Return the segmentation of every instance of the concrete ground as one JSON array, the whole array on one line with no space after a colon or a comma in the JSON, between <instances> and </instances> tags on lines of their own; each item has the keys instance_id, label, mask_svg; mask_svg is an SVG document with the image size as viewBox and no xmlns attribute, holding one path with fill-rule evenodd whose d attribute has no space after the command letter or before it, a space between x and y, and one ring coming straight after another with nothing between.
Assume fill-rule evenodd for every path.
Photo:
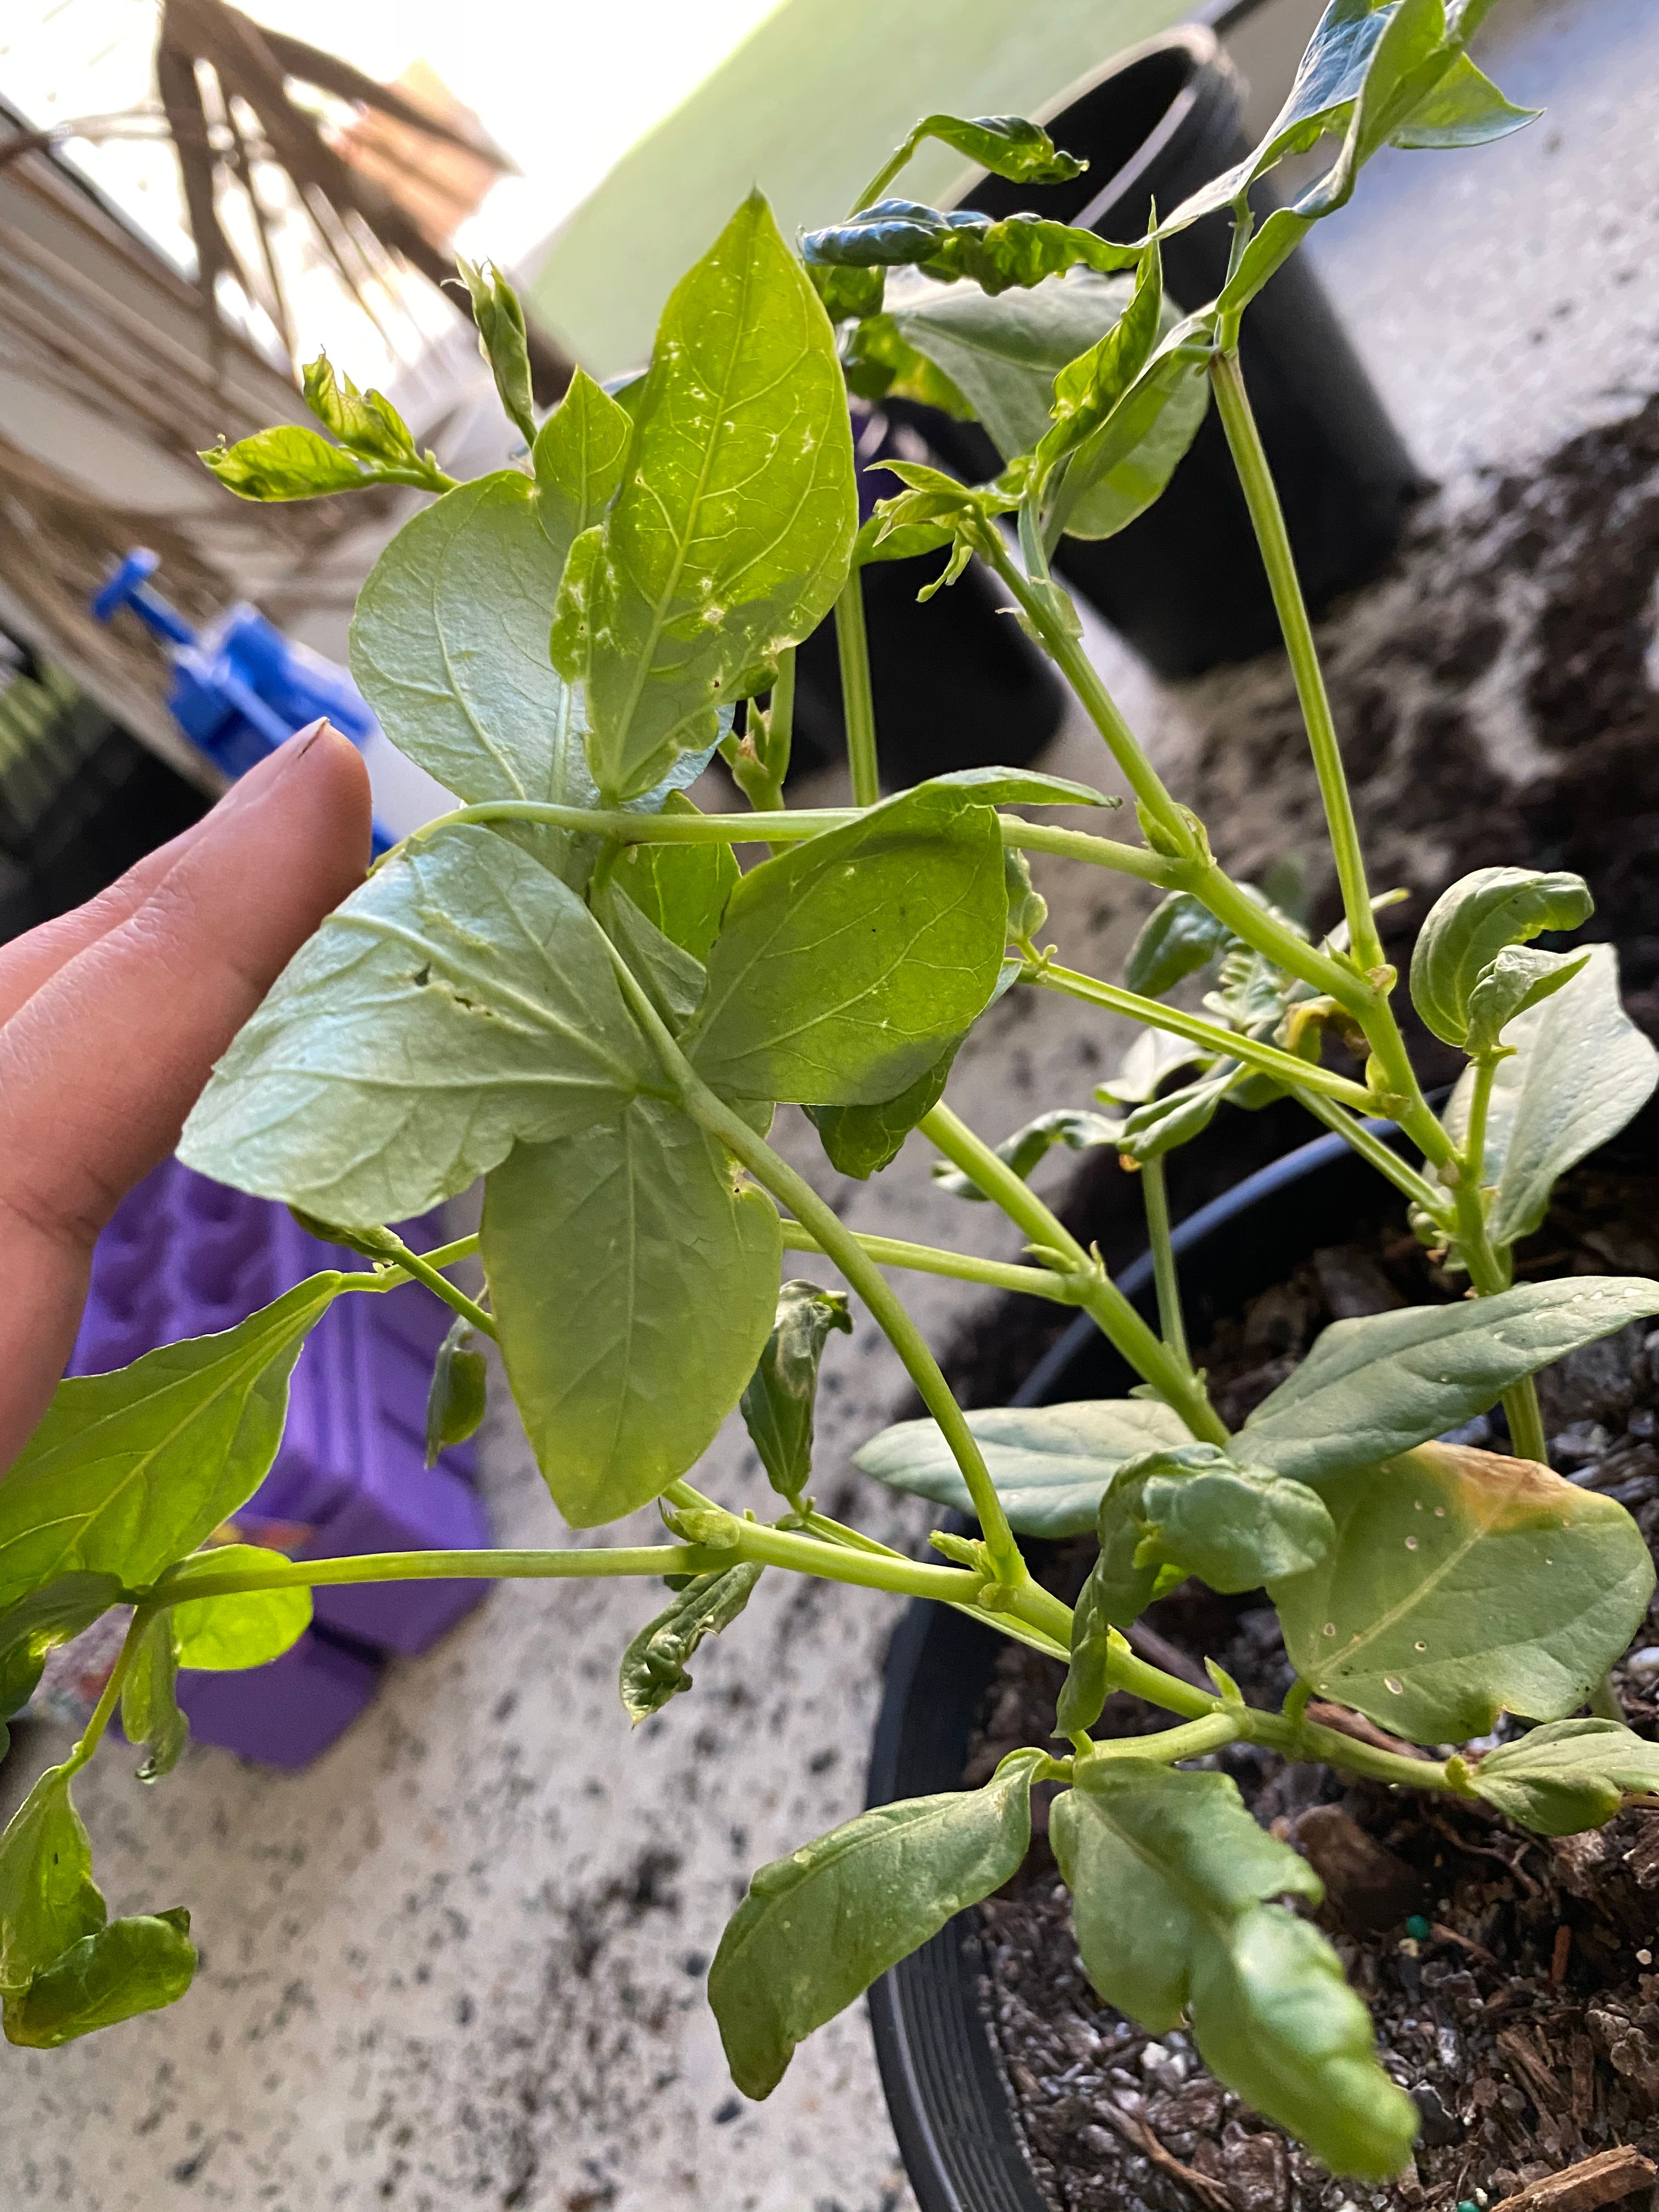
<instances>
[{"instance_id":1,"label":"concrete ground","mask_svg":"<svg viewBox=\"0 0 1659 2212\"><path fill-rule=\"evenodd\" d=\"M467 2205L561 2212L897 2212L909 2205L860 2008L813 2038L764 2107L732 2093L701 1989L705 1963L750 1870L857 1810L891 1602L770 1576L743 1620L698 1658L696 1689L631 1737L614 1689L617 1655L656 1597L632 1584L506 1585L438 1651L393 1668L373 1711L310 1772L286 1778L200 1749L163 1785L141 1790L118 1750L100 1753L80 1794L112 1910L190 1903L204 1954L197 1987L179 2007L56 2053L5 2052L0 2203L113 2212L204 2205L249 2212L446 2212ZM1487 57L1511 97L1549 105L1547 120L1506 146L1469 156L1386 155L1313 254L1399 422L1450 513L1480 497L1482 469L1514 467L1655 388L1659 343L1650 275L1659 206L1659 21L1650 0L1506 0ZM1039 1104L1082 1104L1124 1038L1057 998L1026 992L999 1008L961 1058L951 1103L994 1139ZM1098 630L1091 646L1127 712L1176 776L1284 697L1273 663L1163 690ZM876 1185L836 1184L800 1118L782 1115L779 1140L858 1226L1015 1257L1018 1239L993 1212L937 1196L919 1139ZM865 1321L828 1353L819 1429L823 1489L903 1395L898 1365ZM1098 974L1115 973L1145 903L1122 880L1050 866L1040 877L1065 956ZM482 1454L498 1536L509 1544L567 1541L499 1392ZM1230 854L1271 852L1279 799L1306 782L1290 760L1212 823ZM733 1505L768 1498L740 1431L727 1431L698 1480ZM938 1341L972 1308L963 1290L912 1276L904 1289ZM919 1540L926 1516L861 1486L862 1523L891 1542ZM1110 783L1098 741L1069 724L1045 765ZM1328 626L1337 653L1404 590L1398 578L1362 598Z\"/></svg>"}]
</instances>

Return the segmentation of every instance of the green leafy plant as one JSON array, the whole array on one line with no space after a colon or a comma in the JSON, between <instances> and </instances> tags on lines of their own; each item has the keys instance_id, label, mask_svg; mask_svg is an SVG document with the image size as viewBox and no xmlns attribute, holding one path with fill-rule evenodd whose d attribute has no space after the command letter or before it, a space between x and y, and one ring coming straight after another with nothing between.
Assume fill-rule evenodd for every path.
<instances>
[{"instance_id":1,"label":"green leafy plant","mask_svg":"<svg viewBox=\"0 0 1659 2212\"><path fill-rule=\"evenodd\" d=\"M1230 1780L1186 1763L1241 1741L1413 1790L1480 1800L1543 1834L1591 1826L1659 1785L1659 1753L1607 1712L1603 1676L1643 1616L1655 1575L1629 1515L1549 1471L1533 1376L1572 1349L1659 1310L1659 1283L1623 1278L1515 1285L1511 1248L1540 1221L1554 1178L1626 1122L1655 1087L1656 1056L1620 1009L1613 953L1537 947L1590 912L1577 878L1489 868L1451 886L1425 921L1409 981L1421 1017L1468 1065L1443 1114L1428 1104L1403 1040L1322 673L1236 349L1241 315L1297 238L1345 201L1378 146L1468 145L1525 123L1467 58L1483 0L1334 0L1284 111L1251 159L1121 246L1037 217L947 215L884 195L923 136L1031 182L1075 173L1041 131L1016 118L927 118L843 222L791 249L755 196L671 297L649 370L617 399L583 378L536 424L516 301L495 270L464 270L524 464L453 484L386 406L314 363L305 388L328 438L285 429L204 457L240 495L278 499L389 479L434 495L382 554L356 611L352 665L388 736L461 802L385 858L295 959L216 1072L180 1146L191 1166L293 1206L368 1265L318 1274L235 1329L64 1385L0 1495L0 1687L15 1711L54 1646L118 1603L135 1608L121 1655L82 1741L36 1788L0 1842L0 1994L13 2041L54 2043L179 1995L194 1961L182 1912L106 1923L70 1787L118 1703L150 1780L179 1756L176 1667L261 1664L304 1628L313 1584L431 1575L644 1577L671 1591L621 1658L621 1698L636 1721L689 1691L701 1641L732 1632L763 1573L808 1574L950 1604L1066 1663L1060 1755L1016 1753L985 1787L873 1810L759 1872L720 1943L708 1987L738 2085L767 2095L799 2040L1020 1864L1036 1783L1060 1786L1051 1830L1094 1986L1155 2032L1186 2018L1215 2073L1340 2172L1382 2178L1403 2166L1418 2124L1327 1942L1298 1909L1321 1895L1312 1869L1255 1825ZM1321 787L1345 919L1326 938L1223 867L1107 694L1048 557L1061 534L1106 535L1157 497L1213 399L1272 579ZM432 1449L477 1426L491 1338L556 1504L583 1529L656 1505L666 1541L295 1563L212 1540L270 1466L299 1346L330 1303L418 1279L454 1310L428 1409ZM1221 1110L1285 1095L1341 1135L1393 1185L1468 1299L1339 1322L1235 1435L1218 1415L1186 1342L1163 1164ZM883 797L860 596L866 563L927 550L989 564L1079 697L1133 795L1139 836L1120 841L1030 818L1104 793L1035 774L976 769ZM907 1268L1031 1294L1085 1311L1143 1380L1127 1401L963 1413L889 1278ZM859 1308L893 1343L927 1410L864 1444L864 1473L977 1520L918 1562L817 1510L812 1404L825 1345ZM953 1057L1006 989L1055 990L1142 1025L1100 1093L988 1144L943 1103ZM1027 1265L852 1232L767 1141L781 1106L805 1109L838 1168L876 1175L919 1129L949 1190L1002 1209L1030 1241ZM1218 1668L1206 1692L1137 1658L1124 1633L1157 1593L1186 1575L1271 1595L1298 1680L1280 1711L1254 1709ZM846 383L926 389L984 420L1007 465L989 486L915 465L859 528ZM1028 1185L1052 1145L1111 1146L1142 1185L1159 1300L1154 1328ZM833 612L844 680L852 807L786 809L794 649ZM1115 870L1164 894L1116 983L1060 961L1033 867ZM1218 209L1233 220L1231 274L1217 301L1176 305L1163 292L1158 240ZM771 1515L712 1501L687 1477L738 1405L775 1494ZM1019 1540L1095 1529L1100 1552L1074 1612L1033 1578ZM386 1228L483 1178L481 1233L420 1255ZM1319 179L1258 226L1246 193L1285 154L1335 145ZM1115 1741L1091 1733L1115 1686L1169 1711L1167 1731ZM1315 1693L1437 1753L1410 1756L1309 1719ZM719 753L757 811L700 812L684 789ZM1501 1400L1514 1457L1436 1441ZM821 1255L847 1294L780 1279L786 1252ZM1482 1756L1466 1747L1507 1713L1538 1725ZM479 1301L450 1279L476 1251L489 1287ZM1168 995L1205 971L1213 983L1196 1009Z\"/></svg>"}]
</instances>

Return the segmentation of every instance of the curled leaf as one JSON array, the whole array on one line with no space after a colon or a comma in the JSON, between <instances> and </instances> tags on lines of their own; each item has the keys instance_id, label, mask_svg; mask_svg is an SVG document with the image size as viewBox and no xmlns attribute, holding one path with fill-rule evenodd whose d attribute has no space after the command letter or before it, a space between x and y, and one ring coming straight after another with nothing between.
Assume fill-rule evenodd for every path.
<instances>
[{"instance_id":1,"label":"curled leaf","mask_svg":"<svg viewBox=\"0 0 1659 2212\"><path fill-rule=\"evenodd\" d=\"M786 1281L779 1294L776 1321L740 1403L744 1423L774 1489L787 1499L797 1499L811 1475L814 1409L820 1361L830 1332L852 1333L853 1324L845 1294L825 1291L808 1280Z\"/></svg>"},{"instance_id":2,"label":"curled leaf","mask_svg":"<svg viewBox=\"0 0 1659 2212\"><path fill-rule=\"evenodd\" d=\"M1462 1046L1469 1036L1472 993L1504 948L1526 944L1543 932L1573 929L1589 918L1594 902L1582 877L1504 866L1479 869L1452 884L1436 902L1424 922L1413 951L1410 977L1412 1000L1423 1020L1444 1042Z\"/></svg>"},{"instance_id":3,"label":"curled leaf","mask_svg":"<svg viewBox=\"0 0 1659 2212\"><path fill-rule=\"evenodd\" d=\"M458 255L456 265L469 291L482 350L488 361L504 409L529 446L534 446L537 436L525 315L516 293L493 263L475 263Z\"/></svg>"},{"instance_id":4,"label":"curled leaf","mask_svg":"<svg viewBox=\"0 0 1659 2212\"><path fill-rule=\"evenodd\" d=\"M464 1316L457 1316L447 1331L435 1360L428 1397L425 1427L426 1465L432 1468L446 1448L464 1443L477 1431L486 1411L488 1366L483 1352L476 1347L476 1332Z\"/></svg>"},{"instance_id":5,"label":"curled leaf","mask_svg":"<svg viewBox=\"0 0 1659 2212\"><path fill-rule=\"evenodd\" d=\"M374 480L351 453L303 427L280 426L254 434L228 447L223 444L200 453L199 457L222 485L240 497L256 501L289 501L356 488Z\"/></svg>"},{"instance_id":6,"label":"curled leaf","mask_svg":"<svg viewBox=\"0 0 1659 2212\"><path fill-rule=\"evenodd\" d=\"M1178 890L1166 896L1140 927L1125 967L1126 987L1145 996L1162 999L1182 980L1206 966L1233 941L1231 930L1190 893Z\"/></svg>"},{"instance_id":7,"label":"curled leaf","mask_svg":"<svg viewBox=\"0 0 1659 2212\"><path fill-rule=\"evenodd\" d=\"M744 1610L763 1570L759 1563L744 1562L693 1578L665 1608L635 1635L626 1649L620 1666L619 1687L623 1705L635 1726L693 1685L687 1664L705 1637L720 1632Z\"/></svg>"},{"instance_id":8,"label":"curled leaf","mask_svg":"<svg viewBox=\"0 0 1659 2212\"><path fill-rule=\"evenodd\" d=\"M1018 1869L1030 1843L1031 1782L1042 1754L1025 1749L1011 1753L984 1787L878 1806L758 1871L722 1937L708 1977L708 1994L733 2080L745 2095L763 2100L778 2085L799 2043L860 1996L880 1974L924 1944L958 1911L994 1893Z\"/></svg>"},{"instance_id":9,"label":"curled leaf","mask_svg":"<svg viewBox=\"0 0 1659 2212\"><path fill-rule=\"evenodd\" d=\"M1059 1143L1075 1152L1119 1143L1123 1124L1108 1116L1085 1109L1056 1109L1034 1119L995 1148L996 1157L1025 1181L1054 1146ZM933 1182L942 1190L960 1198L982 1202L988 1197L965 1170L938 1162L933 1168Z\"/></svg>"},{"instance_id":10,"label":"curled leaf","mask_svg":"<svg viewBox=\"0 0 1659 2212\"><path fill-rule=\"evenodd\" d=\"M1628 1796L1659 1793L1659 1747L1620 1723L1601 1718L1577 1718L1548 1723L1487 1753L1468 1774L1477 1793L1506 1815L1536 1833L1560 1837L1601 1826L1617 1812Z\"/></svg>"}]
</instances>

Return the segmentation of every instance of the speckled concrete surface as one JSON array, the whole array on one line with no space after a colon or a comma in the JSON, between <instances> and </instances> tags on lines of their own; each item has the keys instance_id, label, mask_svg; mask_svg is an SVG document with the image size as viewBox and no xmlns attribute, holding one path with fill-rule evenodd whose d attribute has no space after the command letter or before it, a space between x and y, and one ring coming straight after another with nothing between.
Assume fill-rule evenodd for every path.
<instances>
[{"instance_id":1,"label":"speckled concrete surface","mask_svg":"<svg viewBox=\"0 0 1659 2212\"><path fill-rule=\"evenodd\" d=\"M394 1668L374 1711L309 1774L283 1778L201 1750L157 1790L138 1789L118 1752L101 1753L81 1795L113 1908L190 1903L205 1955L198 1985L179 2008L58 2053L5 2052L0 2204L118 2212L198 2204L249 2212L441 2212L472 2204L548 2212L899 2212L908 2205L860 2010L814 2038L765 2107L733 2097L702 1996L702 1971L749 1870L857 1809L890 1601L772 1576L730 1634L699 1656L696 1690L631 1737L614 1692L616 1658L654 1595L628 1584L508 1585L434 1655ZM1472 157L1390 156L1316 248L1321 268L1448 509L1479 496L1480 468L1540 452L1656 384L1651 240L1659 210L1659 15L1650 0L1510 0L1487 53L1513 97L1550 101L1550 119L1507 147ZM1306 784L1300 766L1228 774L1226 741L1279 713L1285 683L1270 664L1170 693L1097 632L1091 642L1128 713L1171 769L1207 761L1211 790L1237 807L1225 842L1245 861L1269 849L1274 794ZM1028 992L996 1010L959 1064L951 1103L994 1137L1040 1102L1081 1103L1121 1040L1057 998ZM779 1139L859 1225L1015 1256L1018 1238L989 1210L936 1195L919 1140L876 1188L835 1183L799 1118L786 1116ZM902 1394L902 1376L867 1324L830 1348L820 1424L824 1486ZM1079 964L1112 973L1145 905L1131 884L1048 867L1052 934ZM499 1396L483 1455L498 1534L506 1542L562 1541L556 1518ZM765 1495L740 1431L724 1435L698 1480L733 1504ZM1338 655L1401 603L1398 580L1361 599L1331 626ZM907 1279L917 1316L943 1334L966 1310L961 1287ZM860 1517L889 1541L919 1541L922 1516L865 1488ZM1102 753L1088 732L1068 726L1048 765L1098 778ZM1489 743L1521 743L1495 694Z\"/></svg>"}]
</instances>

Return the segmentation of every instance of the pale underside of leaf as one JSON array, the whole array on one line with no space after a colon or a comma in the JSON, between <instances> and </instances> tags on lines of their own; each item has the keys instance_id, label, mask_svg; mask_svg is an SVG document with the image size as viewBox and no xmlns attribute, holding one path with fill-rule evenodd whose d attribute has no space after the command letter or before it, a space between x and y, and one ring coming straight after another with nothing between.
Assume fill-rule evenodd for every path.
<instances>
[{"instance_id":1,"label":"pale underside of leaf","mask_svg":"<svg viewBox=\"0 0 1659 2212\"><path fill-rule=\"evenodd\" d=\"M455 1194L501 1160L515 1140L547 1141L612 1115L656 1074L653 1058L622 999L604 937L580 899L548 871L488 830L464 825L446 829L373 877L301 951L220 1064L185 1127L179 1156L204 1172L350 1227L406 1218Z\"/></svg>"},{"instance_id":2,"label":"pale underside of leaf","mask_svg":"<svg viewBox=\"0 0 1659 2212\"><path fill-rule=\"evenodd\" d=\"M1154 1401L1090 1401L1041 1408L981 1409L967 1415L1012 1526L1020 1534L1048 1537L1083 1534L1093 1528L1102 1497L1123 1463L1150 1450L1190 1442L1188 1432L1174 1411ZM966 1512L974 1510L955 1460L936 1424L924 1418L896 1425L866 1443L855 1455L854 1465L886 1485Z\"/></svg>"}]
</instances>

